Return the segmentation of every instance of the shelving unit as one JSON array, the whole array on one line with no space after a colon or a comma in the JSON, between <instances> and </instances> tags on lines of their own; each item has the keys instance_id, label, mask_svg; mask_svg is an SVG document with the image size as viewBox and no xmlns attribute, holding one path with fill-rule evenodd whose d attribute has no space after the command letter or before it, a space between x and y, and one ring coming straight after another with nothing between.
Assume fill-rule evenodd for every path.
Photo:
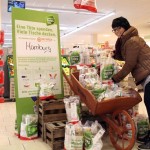
<instances>
[{"instance_id":1,"label":"shelving unit","mask_svg":"<svg viewBox=\"0 0 150 150\"><path fill-rule=\"evenodd\" d=\"M4 90L4 69L3 71L4 62L2 58L3 54L4 56L4 50L3 52L2 46L4 43L4 31L1 30L0 33L0 103L3 103L4 101L4 96L3 98Z\"/></svg>"},{"instance_id":2,"label":"shelving unit","mask_svg":"<svg viewBox=\"0 0 150 150\"><path fill-rule=\"evenodd\" d=\"M14 77L14 68L13 59L13 55L8 55L7 58L7 64L9 73L10 85L10 91L9 95L10 93L9 98L11 99L15 99L15 90Z\"/></svg>"}]
</instances>

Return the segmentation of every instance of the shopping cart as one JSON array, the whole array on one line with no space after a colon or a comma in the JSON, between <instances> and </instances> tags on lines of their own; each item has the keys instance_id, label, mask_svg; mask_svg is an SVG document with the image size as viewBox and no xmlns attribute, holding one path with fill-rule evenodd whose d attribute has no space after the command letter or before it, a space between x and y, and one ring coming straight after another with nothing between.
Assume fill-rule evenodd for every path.
<instances>
[{"instance_id":1,"label":"shopping cart","mask_svg":"<svg viewBox=\"0 0 150 150\"><path fill-rule=\"evenodd\" d=\"M109 125L109 136L111 141L113 145L116 150L131 150L135 144L136 134L135 124L133 120L129 114L126 110L130 109L131 108L137 104L142 101L142 99L140 95L135 90L131 89L130 90L130 97L122 97L114 98L109 100L98 102L90 91L83 87L79 82L79 72L72 73L70 78L69 79L63 71L63 74L68 83L75 94L80 96L81 101L86 105L93 115L97 115Z\"/></svg>"}]
</instances>

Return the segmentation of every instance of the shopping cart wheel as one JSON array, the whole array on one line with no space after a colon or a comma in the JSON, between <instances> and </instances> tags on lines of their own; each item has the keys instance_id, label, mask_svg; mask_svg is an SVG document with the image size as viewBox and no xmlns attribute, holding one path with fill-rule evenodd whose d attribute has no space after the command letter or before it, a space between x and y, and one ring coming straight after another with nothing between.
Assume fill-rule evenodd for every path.
<instances>
[{"instance_id":1,"label":"shopping cart wheel","mask_svg":"<svg viewBox=\"0 0 150 150\"><path fill-rule=\"evenodd\" d=\"M131 150L133 148L135 141L135 126L134 122L131 117L126 111L122 110L119 111L115 112L114 112L112 116L112 118L114 122L118 127L118 129L121 129L121 133L117 132L117 130L115 131L111 126L110 124L109 128L109 133L110 139L114 147L118 150Z\"/></svg>"}]
</instances>

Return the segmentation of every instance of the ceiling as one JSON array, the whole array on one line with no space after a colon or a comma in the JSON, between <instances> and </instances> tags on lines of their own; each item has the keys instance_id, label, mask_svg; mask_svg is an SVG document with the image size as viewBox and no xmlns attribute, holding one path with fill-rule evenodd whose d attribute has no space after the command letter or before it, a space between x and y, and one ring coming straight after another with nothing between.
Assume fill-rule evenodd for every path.
<instances>
[{"instance_id":1,"label":"ceiling","mask_svg":"<svg viewBox=\"0 0 150 150\"><path fill-rule=\"evenodd\" d=\"M72 30L73 30L79 26L81 26L98 18L98 17L102 17L102 16L115 11L115 15L113 15L81 30L66 37L61 38L61 42L64 43L70 43L74 42L74 43L87 41L91 43L93 39L97 40L97 42L110 41L110 44L111 43L115 42L116 38L114 34L111 31L111 25L112 21L114 18L122 16L128 19L131 25L135 26L138 30L141 36L146 38L146 37L150 36L150 0L122 0L124 1L118 0L96 0L96 4L98 13L85 14L81 14L80 11L83 11L83 10L75 9L73 5L73 0L24 0L26 3L26 8L35 8L42 9L42 11L48 11L52 9L55 9L55 13L59 13L59 20L61 28L61 35ZM2 20L2 27L5 31L6 32L11 32L11 13L7 12L7 0L2 0L2 8L1 12L2 16L1 22ZM78 13L65 12L56 12L56 8L58 9L78 11ZM5 39L11 39L11 35L5 35ZM84 9L84 12L88 12L90 11L85 10ZM6 40L5 43L9 43Z\"/></svg>"}]
</instances>

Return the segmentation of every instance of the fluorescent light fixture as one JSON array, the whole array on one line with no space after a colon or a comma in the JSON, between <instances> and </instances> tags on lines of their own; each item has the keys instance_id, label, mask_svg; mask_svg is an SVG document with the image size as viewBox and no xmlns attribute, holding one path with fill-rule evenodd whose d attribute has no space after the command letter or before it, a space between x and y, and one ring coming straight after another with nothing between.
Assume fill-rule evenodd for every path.
<instances>
[{"instance_id":1,"label":"fluorescent light fixture","mask_svg":"<svg viewBox=\"0 0 150 150\"><path fill-rule=\"evenodd\" d=\"M101 13L97 12L99 13L94 13L86 11L79 10L67 9L58 9L54 8L56 9L51 8L46 10L49 12L53 12L64 13L69 13L78 14L91 15L102 15L102 13Z\"/></svg>"},{"instance_id":2,"label":"fluorescent light fixture","mask_svg":"<svg viewBox=\"0 0 150 150\"><path fill-rule=\"evenodd\" d=\"M71 13L78 14L91 15L95 15L99 16L100 15L104 15L104 13L100 12L94 13L82 10L72 9L65 9L55 8L43 7L37 8L39 7L32 7L28 6L30 7L25 7L28 9L42 11L52 12L63 13Z\"/></svg>"},{"instance_id":3,"label":"fluorescent light fixture","mask_svg":"<svg viewBox=\"0 0 150 150\"><path fill-rule=\"evenodd\" d=\"M97 19L95 19L95 20L88 23L82 26L77 27L73 30L69 32L65 33L63 33L65 34L60 37L65 37L69 35L79 31L79 30L83 30L82 29L94 24L107 18L115 14L115 12L110 12L112 13L109 13L106 15Z\"/></svg>"},{"instance_id":4,"label":"fluorescent light fixture","mask_svg":"<svg viewBox=\"0 0 150 150\"><path fill-rule=\"evenodd\" d=\"M26 9L34 10L39 11L45 11L45 9L40 8L28 7Z\"/></svg>"}]
</instances>

